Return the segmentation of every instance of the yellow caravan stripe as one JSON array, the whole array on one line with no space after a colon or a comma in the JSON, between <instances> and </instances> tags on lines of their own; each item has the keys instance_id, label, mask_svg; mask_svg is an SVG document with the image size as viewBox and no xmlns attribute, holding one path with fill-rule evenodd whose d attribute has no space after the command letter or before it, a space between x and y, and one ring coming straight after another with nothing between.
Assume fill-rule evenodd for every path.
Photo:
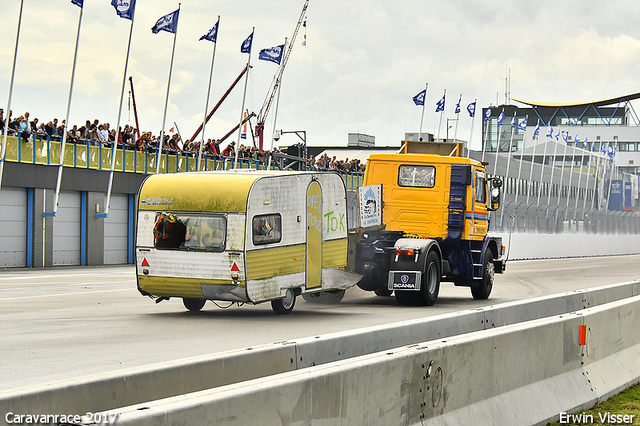
<instances>
[{"instance_id":1,"label":"yellow caravan stripe","mask_svg":"<svg viewBox=\"0 0 640 426\"><path fill-rule=\"evenodd\" d=\"M246 271L248 280L255 280L282 275L304 272L305 264L305 244L248 251L246 252Z\"/></svg>"},{"instance_id":2,"label":"yellow caravan stripe","mask_svg":"<svg viewBox=\"0 0 640 426\"><path fill-rule=\"evenodd\" d=\"M323 258L322 267L325 268L345 267L347 263L347 251L348 241L346 237L342 239L323 241Z\"/></svg>"},{"instance_id":3,"label":"yellow caravan stripe","mask_svg":"<svg viewBox=\"0 0 640 426\"><path fill-rule=\"evenodd\" d=\"M203 279L185 278L148 276L140 275L138 278L138 284L141 289L151 294L159 296L172 297L204 298L201 288L201 284L210 284L215 285L232 284L231 280L221 280Z\"/></svg>"}]
</instances>

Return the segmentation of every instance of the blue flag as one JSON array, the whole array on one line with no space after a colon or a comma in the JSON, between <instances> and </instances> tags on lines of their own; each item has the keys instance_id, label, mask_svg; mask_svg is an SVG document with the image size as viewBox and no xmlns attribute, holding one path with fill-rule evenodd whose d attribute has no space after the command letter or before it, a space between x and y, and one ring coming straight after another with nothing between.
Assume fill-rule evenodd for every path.
<instances>
[{"instance_id":1,"label":"blue flag","mask_svg":"<svg viewBox=\"0 0 640 426\"><path fill-rule=\"evenodd\" d=\"M490 107L486 109L483 117L483 121L489 121L491 118L491 109Z\"/></svg>"},{"instance_id":2,"label":"blue flag","mask_svg":"<svg viewBox=\"0 0 640 426\"><path fill-rule=\"evenodd\" d=\"M199 41L204 40L206 40L211 41L215 43L217 41L218 29L219 22L217 22L206 34L201 37L200 37Z\"/></svg>"},{"instance_id":3,"label":"blue flag","mask_svg":"<svg viewBox=\"0 0 640 426\"><path fill-rule=\"evenodd\" d=\"M274 62L280 65L282 58L284 50L284 45L285 44L269 48L263 49L259 52L259 56L258 59L268 61Z\"/></svg>"},{"instance_id":4,"label":"blue flag","mask_svg":"<svg viewBox=\"0 0 640 426\"><path fill-rule=\"evenodd\" d=\"M611 161L613 161L613 157L614 158L616 153L614 148L609 144L608 147L607 151L607 155L608 155Z\"/></svg>"},{"instance_id":5,"label":"blue flag","mask_svg":"<svg viewBox=\"0 0 640 426\"><path fill-rule=\"evenodd\" d=\"M539 135L540 126L539 124L539 120L533 134L533 137L535 137Z\"/></svg>"},{"instance_id":6,"label":"blue flag","mask_svg":"<svg viewBox=\"0 0 640 426\"><path fill-rule=\"evenodd\" d=\"M562 131L561 134L562 137L566 144L568 141L568 132L566 131Z\"/></svg>"},{"instance_id":7,"label":"blue flag","mask_svg":"<svg viewBox=\"0 0 640 426\"><path fill-rule=\"evenodd\" d=\"M526 118L520 122L518 126L519 129L523 131L526 131L527 123L527 118Z\"/></svg>"},{"instance_id":8,"label":"blue flag","mask_svg":"<svg viewBox=\"0 0 640 426\"><path fill-rule=\"evenodd\" d=\"M601 141L600 152L604 154L607 152L606 149L606 148L603 141L602 143Z\"/></svg>"},{"instance_id":9,"label":"blue flag","mask_svg":"<svg viewBox=\"0 0 640 426\"><path fill-rule=\"evenodd\" d=\"M588 141L586 137L585 138L583 142L583 149L587 149L588 145L587 143Z\"/></svg>"},{"instance_id":10,"label":"blue flag","mask_svg":"<svg viewBox=\"0 0 640 426\"><path fill-rule=\"evenodd\" d=\"M435 112L439 112L444 111L445 103L445 96L443 96L437 103Z\"/></svg>"},{"instance_id":11,"label":"blue flag","mask_svg":"<svg viewBox=\"0 0 640 426\"><path fill-rule=\"evenodd\" d=\"M575 146L576 147L577 147L579 142L580 142L579 136L577 135L576 135L574 140Z\"/></svg>"},{"instance_id":12,"label":"blue flag","mask_svg":"<svg viewBox=\"0 0 640 426\"><path fill-rule=\"evenodd\" d=\"M476 102L475 102L468 105L467 110L469 114L470 117L474 117L475 115L476 106Z\"/></svg>"},{"instance_id":13,"label":"blue flag","mask_svg":"<svg viewBox=\"0 0 640 426\"><path fill-rule=\"evenodd\" d=\"M248 38L242 43L241 48L241 53L249 53L250 55L252 45L253 31Z\"/></svg>"},{"instance_id":14,"label":"blue flag","mask_svg":"<svg viewBox=\"0 0 640 426\"><path fill-rule=\"evenodd\" d=\"M135 5L135 0L111 0L111 4L115 9L118 15L122 18L133 20Z\"/></svg>"},{"instance_id":15,"label":"blue flag","mask_svg":"<svg viewBox=\"0 0 640 426\"><path fill-rule=\"evenodd\" d=\"M462 96L461 94L458 102L456 105L455 112L456 114L460 113L460 106L462 98Z\"/></svg>"},{"instance_id":16,"label":"blue flag","mask_svg":"<svg viewBox=\"0 0 640 426\"><path fill-rule=\"evenodd\" d=\"M555 136L556 140L559 140L560 134L561 134L559 128Z\"/></svg>"},{"instance_id":17,"label":"blue flag","mask_svg":"<svg viewBox=\"0 0 640 426\"><path fill-rule=\"evenodd\" d=\"M82 8L83 6L83 1L85 0L71 0L71 3L78 6Z\"/></svg>"},{"instance_id":18,"label":"blue flag","mask_svg":"<svg viewBox=\"0 0 640 426\"><path fill-rule=\"evenodd\" d=\"M177 30L179 13L179 9L175 11L160 18L152 28L152 33L156 34L161 31L166 31L175 34Z\"/></svg>"},{"instance_id":19,"label":"blue flag","mask_svg":"<svg viewBox=\"0 0 640 426\"><path fill-rule=\"evenodd\" d=\"M552 138L553 136L553 129L551 125L549 124L548 128L548 132L546 136L549 138Z\"/></svg>"},{"instance_id":20,"label":"blue flag","mask_svg":"<svg viewBox=\"0 0 640 426\"><path fill-rule=\"evenodd\" d=\"M503 110L498 118L497 125L497 126L501 126L505 117L504 111Z\"/></svg>"},{"instance_id":21,"label":"blue flag","mask_svg":"<svg viewBox=\"0 0 640 426\"><path fill-rule=\"evenodd\" d=\"M511 127L514 128L515 128L516 124L516 117L515 114L511 121Z\"/></svg>"},{"instance_id":22,"label":"blue flag","mask_svg":"<svg viewBox=\"0 0 640 426\"><path fill-rule=\"evenodd\" d=\"M415 105L420 106L424 105L425 98L426 94L426 89L425 89L418 94L412 98Z\"/></svg>"}]
</instances>

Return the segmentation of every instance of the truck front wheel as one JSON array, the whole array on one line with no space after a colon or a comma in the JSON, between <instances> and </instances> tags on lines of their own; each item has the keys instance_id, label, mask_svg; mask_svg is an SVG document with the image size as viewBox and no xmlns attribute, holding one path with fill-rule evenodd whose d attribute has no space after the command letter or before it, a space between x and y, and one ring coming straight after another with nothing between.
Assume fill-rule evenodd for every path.
<instances>
[{"instance_id":1,"label":"truck front wheel","mask_svg":"<svg viewBox=\"0 0 640 426\"><path fill-rule=\"evenodd\" d=\"M492 249L488 249L485 253L483 265L483 276L481 281L471 287L471 292L474 299L479 300L483 300L488 299L493 287L495 272L495 267L493 261L494 259Z\"/></svg>"}]
</instances>

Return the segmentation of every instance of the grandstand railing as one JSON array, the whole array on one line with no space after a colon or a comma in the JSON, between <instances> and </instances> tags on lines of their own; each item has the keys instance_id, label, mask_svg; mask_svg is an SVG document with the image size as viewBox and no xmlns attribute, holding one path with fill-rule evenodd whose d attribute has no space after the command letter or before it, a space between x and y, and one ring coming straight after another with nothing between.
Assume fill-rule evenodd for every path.
<instances>
[{"instance_id":1,"label":"grandstand railing","mask_svg":"<svg viewBox=\"0 0 640 426\"><path fill-rule=\"evenodd\" d=\"M41 138L34 134L26 142L21 138L14 136L8 136L5 157L5 161L41 165L59 166L62 142L48 138ZM81 143L72 143L66 142L63 157L63 165L67 167L82 168L106 171L111 171L113 148L109 146L104 146ZM118 147L115 152L115 162L114 171L119 172L150 174L155 174L157 151L142 151ZM197 154L186 152L163 152L160 157L159 173L169 173L197 171ZM235 158L229 157L215 157L208 155L203 155L201 170L207 171L218 170L229 170L233 168ZM339 171L348 189L354 189L362 185L364 177L361 173ZM267 166L264 162L243 158L238 158L238 167L244 169L266 170ZM271 165L271 169L276 169L275 163Z\"/></svg>"}]
</instances>

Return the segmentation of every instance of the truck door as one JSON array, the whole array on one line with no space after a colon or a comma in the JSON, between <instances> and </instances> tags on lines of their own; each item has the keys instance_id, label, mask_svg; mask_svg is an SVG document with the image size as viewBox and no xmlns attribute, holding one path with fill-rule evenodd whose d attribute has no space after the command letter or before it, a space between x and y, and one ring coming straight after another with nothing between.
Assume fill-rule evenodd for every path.
<instances>
[{"instance_id":1,"label":"truck door","mask_svg":"<svg viewBox=\"0 0 640 426\"><path fill-rule=\"evenodd\" d=\"M306 248L306 289L321 287L322 257L322 214L323 210L322 199L322 189L317 181L312 181L309 185L307 191L307 206L306 211L307 215Z\"/></svg>"},{"instance_id":2,"label":"truck door","mask_svg":"<svg viewBox=\"0 0 640 426\"><path fill-rule=\"evenodd\" d=\"M471 219L472 227L470 238L476 240L480 240L484 238L488 231L487 191L487 180L486 171L480 168L474 167L473 170L473 193L471 209Z\"/></svg>"}]
</instances>

